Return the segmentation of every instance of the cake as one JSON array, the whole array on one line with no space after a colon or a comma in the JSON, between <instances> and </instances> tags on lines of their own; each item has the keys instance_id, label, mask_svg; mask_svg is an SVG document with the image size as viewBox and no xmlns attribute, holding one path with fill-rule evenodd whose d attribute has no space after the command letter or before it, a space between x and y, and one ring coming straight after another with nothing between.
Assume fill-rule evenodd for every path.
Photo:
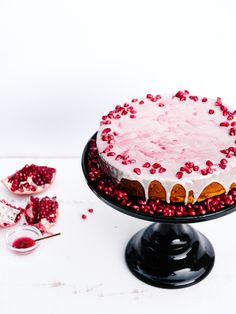
<instances>
[{"instance_id":1,"label":"cake","mask_svg":"<svg viewBox=\"0 0 236 314\"><path fill-rule=\"evenodd\" d=\"M136 197L146 200L160 200L169 203L196 203L227 192L236 187L236 148L235 143L236 127L235 112L226 106L219 97L215 100L204 97L190 95L188 91L180 91L173 94L155 95L149 94L143 99L134 99L121 105L117 105L114 110L103 116L97 135L96 143L99 157L99 164L102 169L116 184L119 188Z\"/></svg>"}]
</instances>

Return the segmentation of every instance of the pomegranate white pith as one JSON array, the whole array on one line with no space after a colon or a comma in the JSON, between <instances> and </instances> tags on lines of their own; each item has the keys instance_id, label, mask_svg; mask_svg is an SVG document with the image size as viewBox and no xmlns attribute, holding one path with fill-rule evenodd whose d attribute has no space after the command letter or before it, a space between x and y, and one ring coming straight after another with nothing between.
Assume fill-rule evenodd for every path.
<instances>
[{"instance_id":1,"label":"pomegranate white pith","mask_svg":"<svg viewBox=\"0 0 236 314\"><path fill-rule=\"evenodd\" d=\"M147 200L150 183L155 180L159 181L165 189L167 202L170 201L171 191L175 184L181 184L186 192L185 203L191 190L194 195L194 203L197 200L204 188L213 182L221 183L227 193L232 184L236 182L236 149L235 140L236 130L235 111L230 110L218 97L216 100L190 95L188 91L180 91L176 94L164 95L154 95L148 94L144 99L133 99L131 102L116 106L108 115L102 117L101 125L98 131L97 142L99 157L105 171L118 183L122 178L139 181L144 189Z\"/></svg>"},{"instance_id":2,"label":"pomegranate white pith","mask_svg":"<svg viewBox=\"0 0 236 314\"><path fill-rule=\"evenodd\" d=\"M24 210L22 208L14 206L8 203L4 200L0 200L0 227L2 227L4 228L13 226L20 220Z\"/></svg>"},{"instance_id":3,"label":"pomegranate white pith","mask_svg":"<svg viewBox=\"0 0 236 314\"><path fill-rule=\"evenodd\" d=\"M31 196L25 210L25 216L27 223L36 227L42 231L42 232L46 232L49 233L49 229L57 222L58 216L58 212L59 206L57 200L56 202L56 197L49 198L47 196L41 199L40 198Z\"/></svg>"},{"instance_id":4,"label":"pomegranate white pith","mask_svg":"<svg viewBox=\"0 0 236 314\"><path fill-rule=\"evenodd\" d=\"M31 195L40 193L48 189L54 181L56 173L56 169L54 168L43 166L39 166L32 164L31 166L27 165L20 170L13 174L14 175L9 176L2 180L2 182L7 188L11 192L18 195Z\"/></svg>"}]
</instances>

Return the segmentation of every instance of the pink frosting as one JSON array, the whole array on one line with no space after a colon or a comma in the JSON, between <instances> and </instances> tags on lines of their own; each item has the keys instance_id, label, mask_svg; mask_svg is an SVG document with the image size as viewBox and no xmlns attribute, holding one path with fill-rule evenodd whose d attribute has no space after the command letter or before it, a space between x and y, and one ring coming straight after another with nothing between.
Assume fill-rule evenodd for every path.
<instances>
[{"instance_id":1,"label":"pink frosting","mask_svg":"<svg viewBox=\"0 0 236 314\"><path fill-rule=\"evenodd\" d=\"M213 99L203 102L200 96L196 102L188 96L182 101L172 94L159 97L153 101L149 98L141 99L145 104L139 104L140 100L129 103L129 107L117 110L104 120L106 124L102 124L98 131L97 144L99 153L104 163L106 163L111 175L119 182L122 178L139 181L143 186L148 198L148 185L154 180L160 181L166 190L168 202L173 184L180 183L187 192L193 189L195 201L205 187L213 181L221 183L227 192L232 182L236 182L236 161L235 157L228 158L220 151L235 146L235 136L229 136L230 129L235 128L230 125L234 121L234 115L230 112L227 116L223 116L223 110ZM178 179L176 175L187 161L199 166L199 170L188 173L182 171L182 178ZM150 169L142 166L146 163L158 163L166 170L159 174L159 167L154 174L150 173ZM200 170L210 168L206 165L207 161L213 162L210 173L203 175ZM122 164L123 159L119 159L116 155L121 155L132 162L128 164ZM227 161L227 166L223 170L219 165L224 157ZM104 139L104 135L114 135L114 139L108 141ZM227 121L230 126L226 127L219 126L222 121ZM141 173L137 175L135 168L140 169ZM128 112L125 116L121 114L124 110ZM111 129L108 133L103 131ZM230 114L230 120L226 120ZM109 149L109 145L114 146Z\"/></svg>"}]
</instances>

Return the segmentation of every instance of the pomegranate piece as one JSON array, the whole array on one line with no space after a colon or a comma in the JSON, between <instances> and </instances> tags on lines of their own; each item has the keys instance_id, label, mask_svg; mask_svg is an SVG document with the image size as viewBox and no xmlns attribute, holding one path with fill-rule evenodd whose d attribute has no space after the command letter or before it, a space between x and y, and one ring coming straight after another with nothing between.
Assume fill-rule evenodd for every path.
<instances>
[{"instance_id":1,"label":"pomegranate piece","mask_svg":"<svg viewBox=\"0 0 236 314\"><path fill-rule=\"evenodd\" d=\"M39 166L32 164L31 166L27 165L23 167L23 168L12 175L5 178L2 182L10 192L20 195L30 195L39 193L49 188L53 182L55 178L56 173L56 169L45 166Z\"/></svg>"},{"instance_id":2,"label":"pomegranate piece","mask_svg":"<svg viewBox=\"0 0 236 314\"><path fill-rule=\"evenodd\" d=\"M57 200L56 202L56 197L49 198L47 196L40 199L41 198L31 196L29 201L25 209L25 218L28 224L35 226L43 232L51 233L49 231L49 229L57 222L58 216L58 212L59 206Z\"/></svg>"},{"instance_id":3,"label":"pomegranate piece","mask_svg":"<svg viewBox=\"0 0 236 314\"><path fill-rule=\"evenodd\" d=\"M24 211L22 208L18 207L16 207L8 203L4 200L0 200L0 227L4 227L3 228L14 226L21 218Z\"/></svg>"}]
</instances>

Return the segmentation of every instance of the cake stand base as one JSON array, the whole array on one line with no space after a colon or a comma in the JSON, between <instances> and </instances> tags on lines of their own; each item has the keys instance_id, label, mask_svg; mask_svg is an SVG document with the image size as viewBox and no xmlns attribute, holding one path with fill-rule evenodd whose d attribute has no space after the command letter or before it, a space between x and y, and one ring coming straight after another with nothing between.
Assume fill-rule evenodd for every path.
<instances>
[{"instance_id":1,"label":"cake stand base","mask_svg":"<svg viewBox=\"0 0 236 314\"><path fill-rule=\"evenodd\" d=\"M208 239L202 234L187 224L154 223L147 228L140 231L132 237L127 246L125 256L127 265L132 273L139 279L148 284L163 288L183 288L197 283L203 279L209 274L213 267L215 258L214 250Z\"/></svg>"}]
</instances>

